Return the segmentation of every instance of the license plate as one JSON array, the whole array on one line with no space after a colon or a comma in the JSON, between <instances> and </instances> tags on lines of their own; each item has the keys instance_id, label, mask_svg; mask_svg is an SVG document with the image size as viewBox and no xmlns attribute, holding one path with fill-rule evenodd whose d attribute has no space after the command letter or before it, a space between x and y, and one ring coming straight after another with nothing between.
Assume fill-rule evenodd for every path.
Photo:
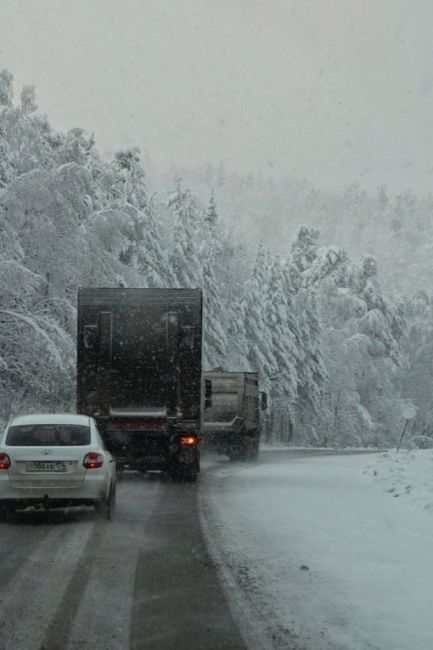
<instances>
[{"instance_id":1,"label":"license plate","mask_svg":"<svg viewBox=\"0 0 433 650\"><path fill-rule=\"evenodd\" d=\"M66 463L63 461L30 461L32 462L27 462L26 467L27 472L66 472Z\"/></svg>"}]
</instances>

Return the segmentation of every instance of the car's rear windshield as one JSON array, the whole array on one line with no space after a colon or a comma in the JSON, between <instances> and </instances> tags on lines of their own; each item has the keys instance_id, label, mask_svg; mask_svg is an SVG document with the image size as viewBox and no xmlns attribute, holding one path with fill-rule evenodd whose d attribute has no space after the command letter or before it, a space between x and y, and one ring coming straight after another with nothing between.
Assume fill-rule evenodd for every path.
<instances>
[{"instance_id":1,"label":"car's rear windshield","mask_svg":"<svg viewBox=\"0 0 433 650\"><path fill-rule=\"evenodd\" d=\"M6 439L6 444L10 446L84 446L90 444L90 427L85 425L65 424L35 424L33 425L16 425L9 428Z\"/></svg>"}]
</instances>

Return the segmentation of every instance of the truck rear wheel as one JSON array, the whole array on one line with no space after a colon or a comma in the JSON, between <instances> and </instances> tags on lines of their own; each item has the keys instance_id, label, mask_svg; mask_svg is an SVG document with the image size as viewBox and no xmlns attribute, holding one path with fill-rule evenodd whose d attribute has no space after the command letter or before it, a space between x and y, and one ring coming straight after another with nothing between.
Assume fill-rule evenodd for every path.
<instances>
[{"instance_id":1,"label":"truck rear wheel","mask_svg":"<svg viewBox=\"0 0 433 650\"><path fill-rule=\"evenodd\" d=\"M230 448L227 453L230 461L234 462L235 461L242 462L249 461L253 461L257 460L259 452L259 439L250 439L245 445Z\"/></svg>"},{"instance_id":2,"label":"truck rear wheel","mask_svg":"<svg viewBox=\"0 0 433 650\"><path fill-rule=\"evenodd\" d=\"M198 475L196 471L179 471L177 470L170 473L171 479L175 482L187 482L191 483L197 481Z\"/></svg>"},{"instance_id":3,"label":"truck rear wheel","mask_svg":"<svg viewBox=\"0 0 433 650\"><path fill-rule=\"evenodd\" d=\"M248 451L245 447L241 447L239 448L231 448L228 453L229 460L232 462L238 461L242 462L247 460L248 458Z\"/></svg>"},{"instance_id":4,"label":"truck rear wheel","mask_svg":"<svg viewBox=\"0 0 433 650\"><path fill-rule=\"evenodd\" d=\"M259 451L259 439L254 439L251 441L251 445L249 449L249 460L254 461L258 459Z\"/></svg>"},{"instance_id":5,"label":"truck rear wheel","mask_svg":"<svg viewBox=\"0 0 433 650\"><path fill-rule=\"evenodd\" d=\"M197 481L198 474L200 470L200 457L199 453L197 453L191 463L183 463L176 459L173 463L168 471L170 476L173 481L180 482L193 482Z\"/></svg>"}]
</instances>

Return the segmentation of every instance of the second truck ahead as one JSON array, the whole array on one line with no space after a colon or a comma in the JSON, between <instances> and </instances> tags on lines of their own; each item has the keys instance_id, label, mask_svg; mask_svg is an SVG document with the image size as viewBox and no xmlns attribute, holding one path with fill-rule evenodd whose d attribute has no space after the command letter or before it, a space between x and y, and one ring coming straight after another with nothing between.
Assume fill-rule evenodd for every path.
<instances>
[{"instance_id":1,"label":"second truck ahead","mask_svg":"<svg viewBox=\"0 0 433 650\"><path fill-rule=\"evenodd\" d=\"M216 370L204 374L207 391L211 397L211 403L205 412L204 431L205 447L227 455L230 460L253 460L257 458L259 450L260 430L260 409L264 410L267 406L267 400L266 393L259 393L258 372L227 372Z\"/></svg>"},{"instance_id":2,"label":"second truck ahead","mask_svg":"<svg viewBox=\"0 0 433 650\"><path fill-rule=\"evenodd\" d=\"M174 477L195 480L199 471L199 445L202 428L202 416L204 404L202 374L202 293L200 289L151 289L87 288L79 290L78 303L77 373L77 412L95 417L107 447L116 457L118 468L126 466L140 470L158 469L167 471Z\"/></svg>"}]
</instances>

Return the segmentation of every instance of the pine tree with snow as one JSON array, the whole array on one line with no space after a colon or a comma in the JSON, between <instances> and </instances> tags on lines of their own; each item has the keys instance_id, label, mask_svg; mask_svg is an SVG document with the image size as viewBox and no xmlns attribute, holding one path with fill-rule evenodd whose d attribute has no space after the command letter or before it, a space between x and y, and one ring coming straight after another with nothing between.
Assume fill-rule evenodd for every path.
<instances>
[{"instance_id":1,"label":"pine tree with snow","mask_svg":"<svg viewBox=\"0 0 433 650\"><path fill-rule=\"evenodd\" d=\"M173 239L171 252L169 256L169 264L175 279L175 287L188 288L202 286L202 275L197 255L199 244L197 238L201 228L201 217L196 200L191 191L183 186L180 178L175 178L175 190L170 195L168 203L171 219L171 227Z\"/></svg>"},{"instance_id":2,"label":"pine tree with snow","mask_svg":"<svg viewBox=\"0 0 433 650\"><path fill-rule=\"evenodd\" d=\"M303 225L299 227L295 241L292 246L291 251L291 259L293 263L301 273L310 268L316 256L318 247L319 233L317 229Z\"/></svg>"},{"instance_id":3,"label":"pine tree with snow","mask_svg":"<svg viewBox=\"0 0 433 650\"><path fill-rule=\"evenodd\" d=\"M384 296L378 275L377 260L373 256L369 255L363 258L357 273L358 294L364 301L367 307L367 312L361 324L361 331L369 335L372 341L372 355L384 355L392 359L397 364L401 364L401 352L400 343L405 327L404 317L400 309L392 305Z\"/></svg>"},{"instance_id":4,"label":"pine tree with snow","mask_svg":"<svg viewBox=\"0 0 433 650\"><path fill-rule=\"evenodd\" d=\"M216 272L220 262L222 250L221 245L221 234L219 229L215 198L212 192L207 210L204 215L202 229L203 242L201 250L203 287L204 291L204 351L205 367L210 369L225 365L227 356L226 313L226 309L224 305Z\"/></svg>"},{"instance_id":5,"label":"pine tree with snow","mask_svg":"<svg viewBox=\"0 0 433 650\"><path fill-rule=\"evenodd\" d=\"M247 343L247 356L252 370L258 370L261 374L261 382L265 390L270 390L271 380L277 368L277 362L272 351L272 336L267 319L266 309L267 303L266 297L268 289L270 270L267 265L266 257L263 247L259 245L253 269L250 277L246 284L242 304L242 310L245 321L245 336Z\"/></svg>"},{"instance_id":6,"label":"pine tree with snow","mask_svg":"<svg viewBox=\"0 0 433 650\"><path fill-rule=\"evenodd\" d=\"M166 256L163 250L160 234L155 219L155 207L152 197L148 197L144 171L141 165L140 150L135 147L116 152L113 164L114 175L111 189L116 207L122 214L122 225L121 229L125 240L123 249L119 253L120 261L134 269L140 278L140 286L155 287L168 287L173 285L174 279L169 267Z\"/></svg>"},{"instance_id":7,"label":"pine tree with snow","mask_svg":"<svg viewBox=\"0 0 433 650\"><path fill-rule=\"evenodd\" d=\"M302 346L302 357L298 366L298 395L297 406L298 422L310 438L312 428L316 428L320 415L320 409L325 386L328 380L328 376L324 361L322 349L322 339L323 333L319 315L315 290L302 290L297 299L297 307ZM308 441L304 439L304 443Z\"/></svg>"},{"instance_id":8,"label":"pine tree with snow","mask_svg":"<svg viewBox=\"0 0 433 650\"><path fill-rule=\"evenodd\" d=\"M266 309L266 321L270 334L272 350L276 363L274 370L274 376L276 380L273 385L272 397L273 401L273 408L279 410L283 430L280 435L285 431L285 435L290 442L292 436L295 404L297 399L298 377L298 367L302 359L302 351L301 336L291 295L284 288L285 281L284 272L279 257L275 256L272 263L268 255L268 263L271 267L267 292Z\"/></svg>"},{"instance_id":9,"label":"pine tree with snow","mask_svg":"<svg viewBox=\"0 0 433 650\"><path fill-rule=\"evenodd\" d=\"M13 97L14 92L13 89L13 75L8 70L4 69L0 71L0 107L8 108L12 107Z\"/></svg>"},{"instance_id":10,"label":"pine tree with snow","mask_svg":"<svg viewBox=\"0 0 433 650\"><path fill-rule=\"evenodd\" d=\"M29 114L35 112L37 109L36 96L35 87L32 85L26 85L22 88L20 99L21 97L21 109L24 114Z\"/></svg>"}]
</instances>

